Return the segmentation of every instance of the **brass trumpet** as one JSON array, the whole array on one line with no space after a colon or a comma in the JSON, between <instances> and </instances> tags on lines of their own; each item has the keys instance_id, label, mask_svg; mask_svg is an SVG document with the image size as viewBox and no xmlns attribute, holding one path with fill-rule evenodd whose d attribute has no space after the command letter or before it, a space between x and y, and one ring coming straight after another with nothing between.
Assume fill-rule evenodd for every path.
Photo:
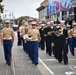
<instances>
[{"instance_id":1,"label":"brass trumpet","mask_svg":"<svg viewBox=\"0 0 76 75\"><path fill-rule=\"evenodd\" d=\"M58 32L59 35L62 35L63 34L63 30L59 29Z\"/></svg>"},{"instance_id":2,"label":"brass trumpet","mask_svg":"<svg viewBox=\"0 0 76 75\"><path fill-rule=\"evenodd\" d=\"M33 38L31 34L28 34L28 40L32 40L32 38Z\"/></svg>"}]
</instances>

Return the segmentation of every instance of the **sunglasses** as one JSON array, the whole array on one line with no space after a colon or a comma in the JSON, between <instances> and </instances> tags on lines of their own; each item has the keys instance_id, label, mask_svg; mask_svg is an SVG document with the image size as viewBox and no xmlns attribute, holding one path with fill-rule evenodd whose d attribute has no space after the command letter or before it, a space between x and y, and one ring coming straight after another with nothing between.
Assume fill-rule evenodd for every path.
<instances>
[{"instance_id":1,"label":"sunglasses","mask_svg":"<svg viewBox=\"0 0 76 75\"><path fill-rule=\"evenodd\" d=\"M8 24L10 23L5 23Z\"/></svg>"}]
</instances>

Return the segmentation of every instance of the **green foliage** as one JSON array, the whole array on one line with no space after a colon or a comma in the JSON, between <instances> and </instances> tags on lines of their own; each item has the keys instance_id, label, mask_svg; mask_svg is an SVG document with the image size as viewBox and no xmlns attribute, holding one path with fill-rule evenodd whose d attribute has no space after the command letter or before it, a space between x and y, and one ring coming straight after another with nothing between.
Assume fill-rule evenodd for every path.
<instances>
[{"instance_id":1,"label":"green foliage","mask_svg":"<svg viewBox=\"0 0 76 75\"><path fill-rule=\"evenodd\" d=\"M3 0L0 0L1 3Z\"/></svg>"},{"instance_id":2,"label":"green foliage","mask_svg":"<svg viewBox=\"0 0 76 75\"><path fill-rule=\"evenodd\" d=\"M27 16L22 16L20 17L16 19L15 18L15 22L17 25L19 21L19 25L21 25L23 20L28 21L31 19L37 20L35 18Z\"/></svg>"},{"instance_id":3,"label":"green foliage","mask_svg":"<svg viewBox=\"0 0 76 75\"><path fill-rule=\"evenodd\" d=\"M3 5L0 5L0 9L1 13L3 13L4 7Z\"/></svg>"},{"instance_id":4,"label":"green foliage","mask_svg":"<svg viewBox=\"0 0 76 75\"><path fill-rule=\"evenodd\" d=\"M19 20L19 24L20 26L24 18L22 15L21 17L20 17L16 19L15 20L16 25L17 24Z\"/></svg>"},{"instance_id":5,"label":"green foliage","mask_svg":"<svg viewBox=\"0 0 76 75\"><path fill-rule=\"evenodd\" d=\"M0 0L0 12L3 13L4 7L5 6L1 5L1 2L3 2L3 0Z\"/></svg>"},{"instance_id":6,"label":"green foliage","mask_svg":"<svg viewBox=\"0 0 76 75\"><path fill-rule=\"evenodd\" d=\"M0 18L0 22L1 24L3 20L1 19L3 18Z\"/></svg>"}]
</instances>

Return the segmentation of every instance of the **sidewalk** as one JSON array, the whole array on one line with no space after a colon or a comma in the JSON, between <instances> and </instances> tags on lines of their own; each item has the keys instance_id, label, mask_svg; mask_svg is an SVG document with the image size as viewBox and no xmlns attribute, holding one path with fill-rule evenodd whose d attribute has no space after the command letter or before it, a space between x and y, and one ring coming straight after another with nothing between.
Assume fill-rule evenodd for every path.
<instances>
[{"instance_id":1,"label":"sidewalk","mask_svg":"<svg viewBox=\"0 0 76 75\"><path fill-rule=\"evenodd\" d=\"M40 62L39 60L39 64L37 66L33 64L32 63L28 56L22 49L23 49L22 46L17 46L17 37L15 32L15 41L12 49L13 55L12 54L13 58L13 65L11 66L6 65L5 62L6 64L4 57L4 53L3 46L1 44L1 40L0 43L0 75L12 75L12 71L14 72L13 75L50 75L50 74ZM12 68L11 69L11 67L12 67ZM13 67L13 70L12 69Z\"/></svg>"},{"instance_id":2,"label":"sidewalk","mask_svg":"<svg viewBox=\"0 0 76 75\"><path fill-rule=\"evenodd\" d=\"M3 47L1 44L1 40L0 42L0 75L11 75L11 67L6 65L5 63L6 63L4 58L4 54Z\"/></svg>"}]
</instances>

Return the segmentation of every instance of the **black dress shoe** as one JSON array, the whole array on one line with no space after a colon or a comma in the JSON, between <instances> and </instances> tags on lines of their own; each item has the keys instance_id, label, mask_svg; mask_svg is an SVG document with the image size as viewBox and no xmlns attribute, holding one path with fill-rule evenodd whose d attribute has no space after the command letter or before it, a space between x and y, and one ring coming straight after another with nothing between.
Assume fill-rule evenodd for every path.
<instances>
[{"instance_id":1,"label":"black dress shoe","mask_svg":"<svg viewBox=\"0 0 76 75\"><path fill-rule=\"evenodd\" d=\"M11 63L7 63L9 67L11 64Z\"/></svg>"},{"instance_id":2,"label":"black dress shoe","mask_svg":"<svg viewBox=\"0 0 76 75\"><path fill-rule=\"evenodd\" d=\"M40 63L36 62L35 61L35 65L38 65Z\"/></svg>"},{"instance_id":3,"label":"black dress shoe","mask_svg":"<svg viewBox=\"0 0 76 75\"><path fill-rule=\"evenodd\" d=\"M67 63L63 63L66 65L68 65L68 61Z\"/></svg>"},{"instance_id":4,"label":"black dress shoe","mask_svg":"<svg viewBox=\"0 0 76 75\"><path fill-rule=\"evenodd\" d=\"M51 56L51 54L48 55Z\"/></svg>"},{"instance_id":5,"label":"black dress shoe","mask_svg":"<svg viewBox=\"0 0 76 75\"><path fill-rule=\"evenodd\" d=\"M62 64L62 61L58 60L60 64L61 62Z\"/></svg>"},{"instance_id":6,"label":"black dress shoe","mask_svg":"<svg viewBox=\"0 0 76 75\"><path fill-rule=\"evenodd\" d=\"M72 53L73 56L76 56L74 55L76 54Z\"/></svg>"}]
</instances>

